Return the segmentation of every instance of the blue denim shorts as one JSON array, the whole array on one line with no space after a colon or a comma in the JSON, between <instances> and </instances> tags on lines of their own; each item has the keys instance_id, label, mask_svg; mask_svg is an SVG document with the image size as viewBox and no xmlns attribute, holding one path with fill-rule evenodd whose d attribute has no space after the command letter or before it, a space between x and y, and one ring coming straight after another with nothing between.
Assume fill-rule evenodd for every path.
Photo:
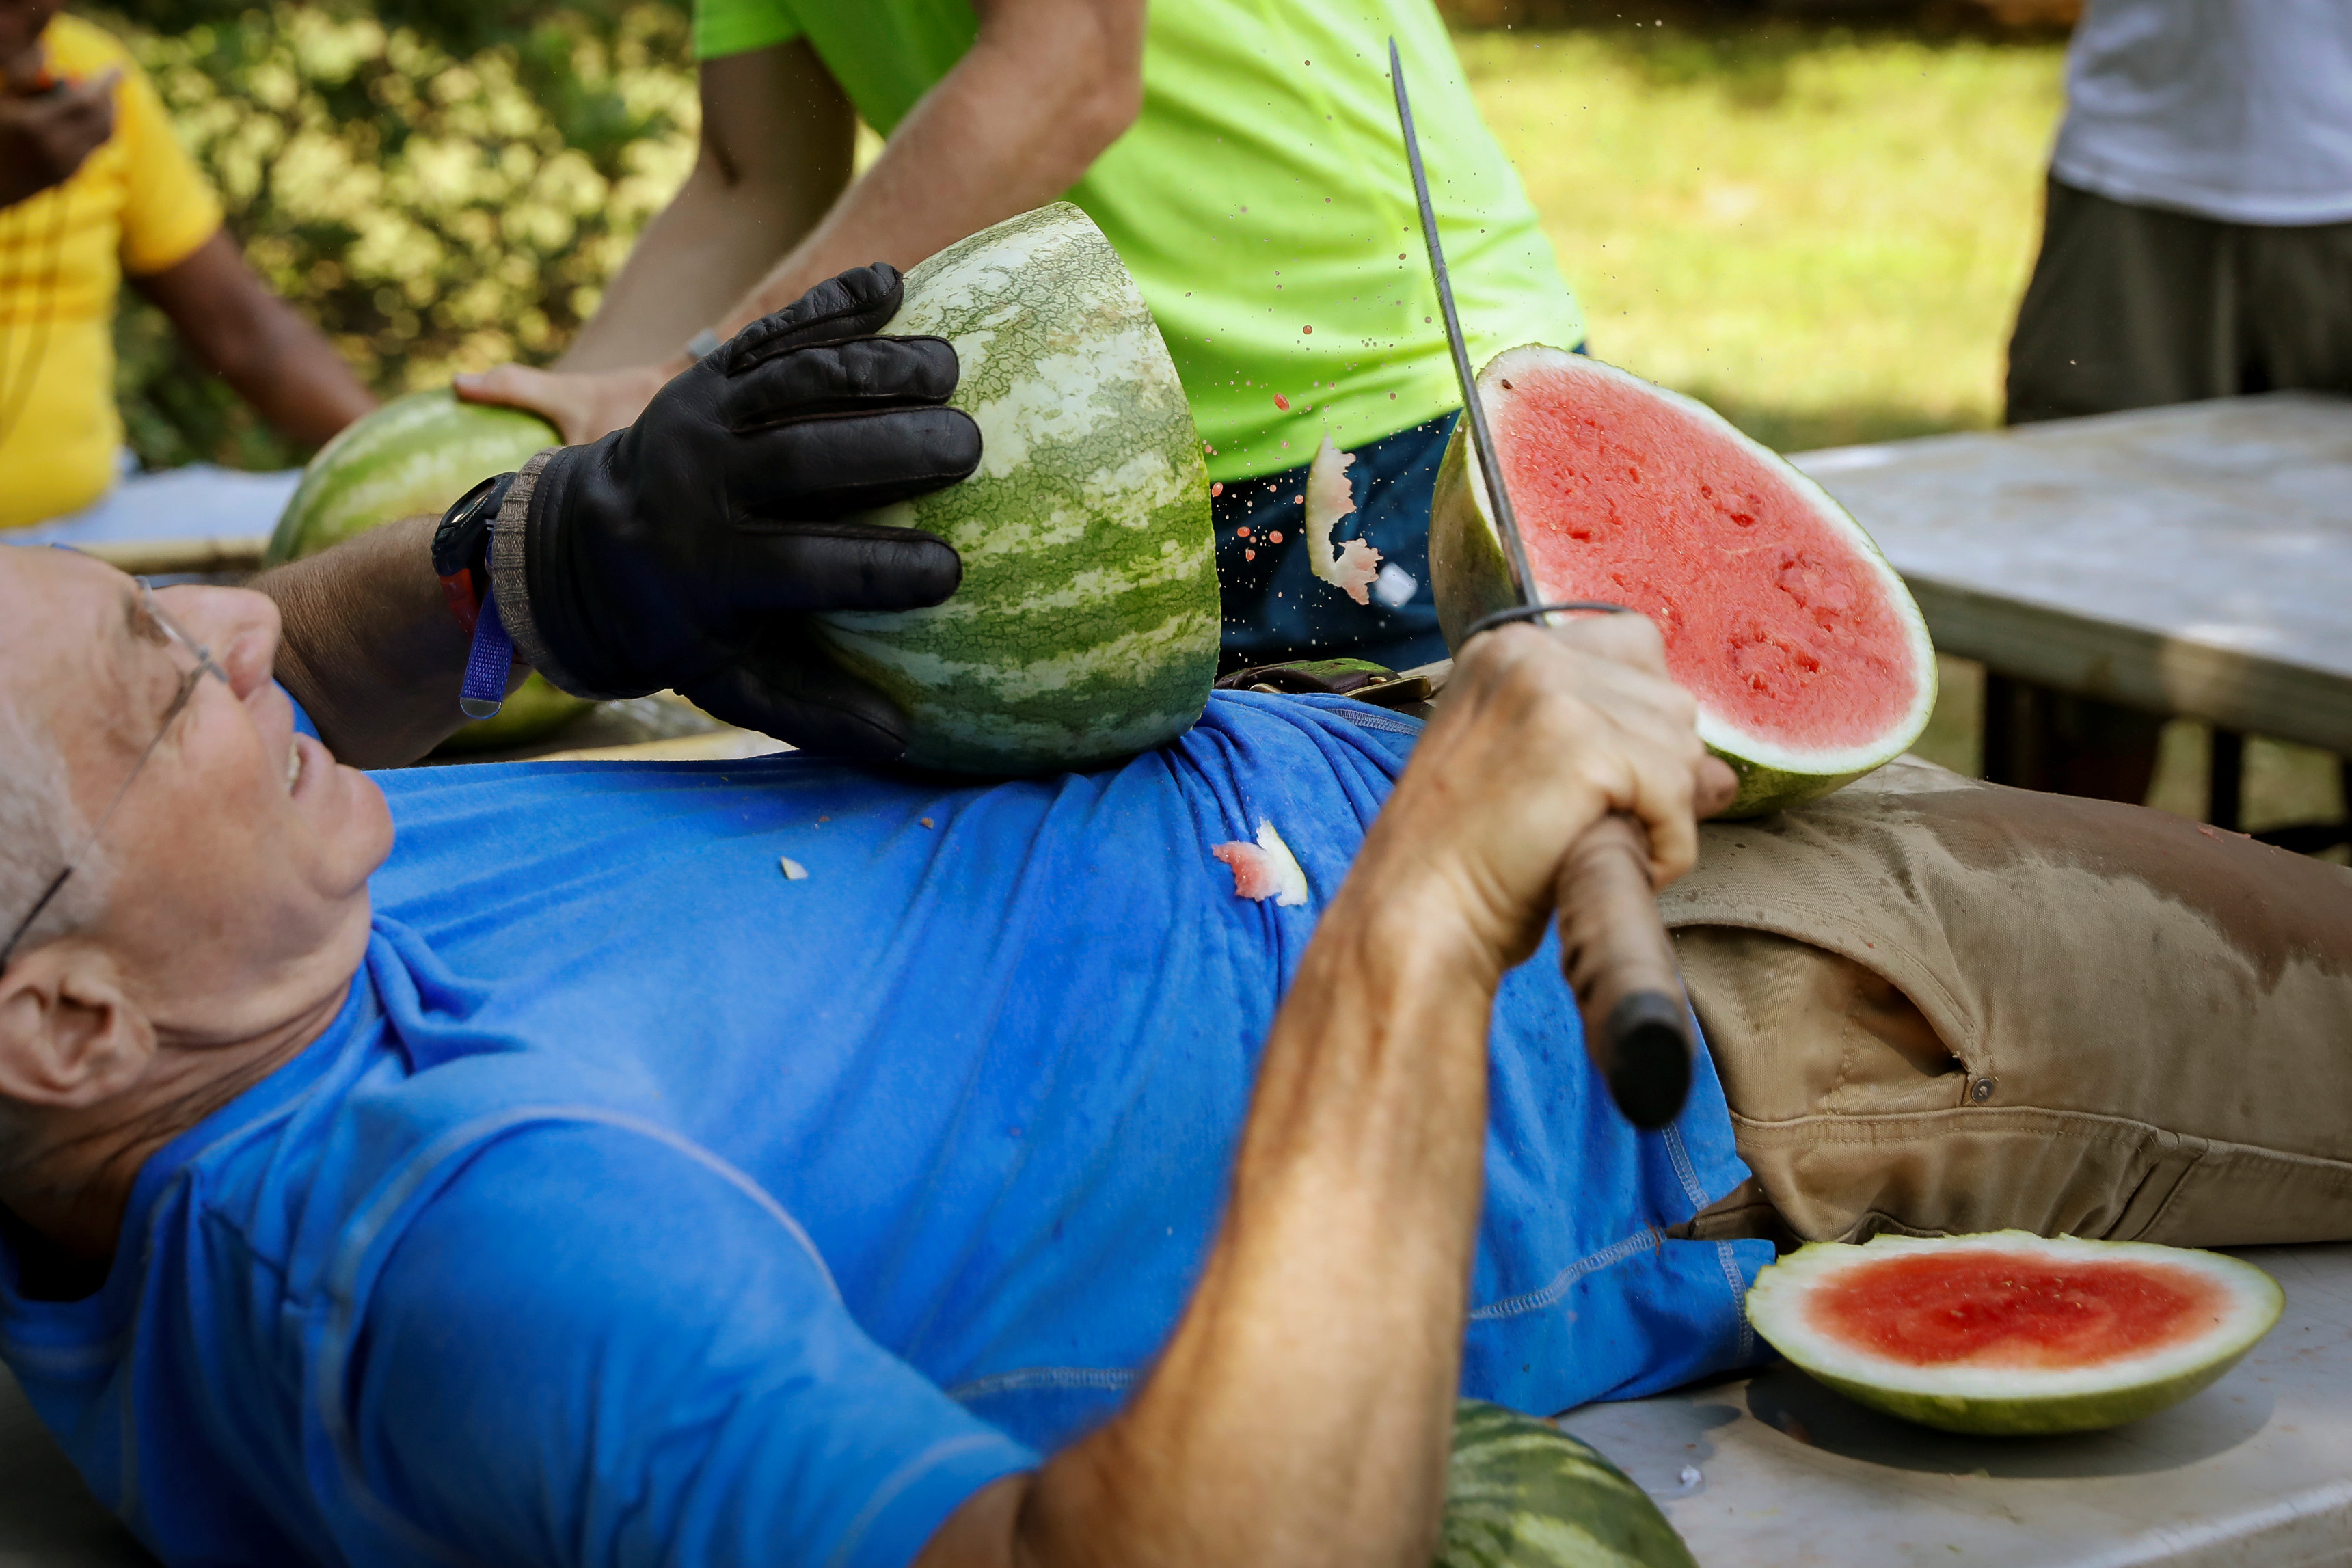
<instances>
[{"instance_id":1,"label":"blue denim shorts","mask_svg":"<svg viewBox=\"0 0 2352 1568\"><path fill-rule=\"evenodd\" d=\"M1412 594L1391 605L1378 598L1360 607L1343 590L1313 575L1303 534L1306 468L1225 483L1212 505L1223 613L1220 671L1297 658L1354 656L1403 669L1447 658L1430 591L1427 524L1435 474L1457 414L1450 414L1358 448L1348 476L1358 508L1333 529L1333 545L1359 537L1380 550L1384 563L1412 578ZM1405 586L1391 576L1396 599Z\"/></svg>"}]
</instances>

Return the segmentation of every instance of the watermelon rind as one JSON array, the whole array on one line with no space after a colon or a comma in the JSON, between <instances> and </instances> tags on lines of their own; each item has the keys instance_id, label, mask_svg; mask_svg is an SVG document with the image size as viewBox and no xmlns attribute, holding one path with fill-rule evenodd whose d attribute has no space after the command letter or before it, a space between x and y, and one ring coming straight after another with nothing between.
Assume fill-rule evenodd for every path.
<instances>
[{"instance_id":1,"label":"watermelon rind","mask_svg":"<svg viewBox=\"0 0 2352 1568\"><path fill-rule=\"evenodd\" d=\"M279 520L265 552L266 565L306 557L391 521L421 513L440 514L482 479L519 468L539 451L561 444L553 427L535 416L508 408L462 403L446 390L415 393L395 400L344 428L314 456ZM442 745L445 752L520 747L540 739L585 712L593 703L561 691L535 674L509 697L498 715L460 727Z\"/></svg>"},{"instance_id":2,"label":"watermelon rind","mask_svg":"<svg viewBox=\"0 0 2352 1568\"><path fill-rule=\"evenodd\" d=\"M2162 1411L2205 1389L2228 1373L2277 1322L2284 1308L2284 1291L2264 1271L2224 1254L2140 1243L2100 1241L2013 1230L1949 1237L1912 1237L1883 1233L1864 1244L1811 1243L1762 1270L1746 1298L1751 1326L1792 1363L1863 1405L1930 1427L1974 1436L2037 1436L2106 1429ZM1811 1291L1854 1267L1907 1251L1970 1249L2035 1252L2053 1261L2141 1261L2192 1269L2224 1289L2224 1310L2210 1331L2185 1343L2080 1368L2006 1368L1965 1364L1919 1366L1845 1343L1811 1322L1803 1308Z\"/></svg>"},{"instance_id":3,"label":"watermelon rind","mask_svg":"<svg viewBox=\"0 0 2352 1568\"><path fill-rule=\"evenodd\" d=\"M1597 1451L1545 1421L1486 1403L1464 1399L1457 1405L1435 1568L1696 1568L1686 1547L1653 1500Z\"/></svg>"},{"instance_id":4,"label":"watermelon rind","mask_svg":"<svg viewBox=\"0 0 2352 1568\"><path fill-rule=\"evenodd\" d=\"M1853 547L1855 559L1882 582L1913 651L1917 678L1913 700L1901 715L1867 742L1832 750L1800 749L1745 728L1701 703L1698 728L1701 740L1738 775L1738 794L1722 816L1745 818L1787 808L1829 793L1891 761L1915 742L1932 713L1938 681L1932 640L1908 589L1860 524L1814 481L1704 404L1599 361L1548 345L1528 344L1502 352L1477 375L1482 396L1492 405L1503 381L1543 372L1563 372L1614 381L1673 405L1717 437L1748 450L1778 472L1814 511ZM1458 653L1465 633L1480 617L1517 605L1507 554L1492 519L1483 476L1471 460L1467 420L1457 422L1442 459L1433 493L1430 535L1433 588L1441 627L1450 648Z\"/></svg>"},{"instance_id":5,"label":"watermelon rind","mask_svg":"<svg viewBox=\"0 0 2352 1568\"><path fill-rule=\"evenodd\" d=\"M885 331L943 336L957 349L961 376L952 401L979 424L983 449L978 471L961 483L867 515L872 521L926 529L959 550L965 572L958 593L938 607L897 613L838 613L814 617L820 636L840 665L889 694L909 717L908 763L992 776L1028 774L1104 764L1163 742L1191 728L1205 708L1215 671L1221 616L1204 458L1182 386L1153 317L1110 243L1077 206L1060 203L1016 216L950 247L907 274L903 305Z\"/></svg>"}]
</instances>

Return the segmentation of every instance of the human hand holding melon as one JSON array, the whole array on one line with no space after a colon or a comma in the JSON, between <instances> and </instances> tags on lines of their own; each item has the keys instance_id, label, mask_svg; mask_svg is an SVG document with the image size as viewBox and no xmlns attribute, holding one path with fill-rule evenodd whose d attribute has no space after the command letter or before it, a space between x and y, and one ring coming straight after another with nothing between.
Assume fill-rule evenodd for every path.
<instances>
[{"instance_id":1,"label":"human hand holding melon","mask_svg":"<svg viewBox=\"0 0 2352 1568\"><path fill-rule=\"evenodd\" d=\"M453 378L452 387L460 400L479 405L511 407L537 415L554 426L565 445L584 445L632 425L669 379L688 367L683 363L592 372L548 371L509 363L486 372L459 374Z\"/></svg>"},{"instance_id":2,"label":"human hand holding melon","mask_svg":"<svg viewBox=\"0 0 2352 1568\"><path fill-rule=\"evenodd\" d=\"M1452 921L1472 950L1493 957L1496 974L1528 957L1541 938L1563 858L1582 834L1609 812L1624 812L1648 830L1653 880L1661 887L1687 872L1696 861L1696 822L1729 805L1738 792L1737 776L1697 737L1696 702L1667 675L1663 640L1646 617L1625 615L1589 617L1548 629L1515 625L1480 635L1465 646L1438 710L1364 845L1348 886L1373 885L1379 897L1412 900L1421 919Z\"/></svg>"},{"instance_id":3,"label":"human hand holding melon","mask_svg":"<svg viewBox=\"0 0 2352 1568\"><path fill-rule=\"evenodd\" d=\"M533 459L507 500L492 560L499 604L520 652L557 687L582 696L621 697L671 687L717 717L815 750L868 760L894 759L907 750L907 720L891 699L824 657L802 617L815 611L894 611L939 605L956 590L963 568L954 548L925 531L856 520L856 516L964 479L981 459L980 430L969 414L945 405L961 374L955 350L940 337L879 335L901 303L901 278L878 263L842 274L746 330L665 385L628 428Z\"/></svg>"}]
</instances>

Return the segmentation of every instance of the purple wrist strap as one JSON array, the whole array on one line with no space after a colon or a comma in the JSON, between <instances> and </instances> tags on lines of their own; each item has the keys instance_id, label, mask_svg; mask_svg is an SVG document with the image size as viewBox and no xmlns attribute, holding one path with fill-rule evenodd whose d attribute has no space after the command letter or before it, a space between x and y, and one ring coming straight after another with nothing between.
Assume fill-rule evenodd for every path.
<instances>
[{"instance_id":1,"label":"purple wrist strap","mask_svg":"<svg viewBox=\"0 0 2352 1568\"><path fill-rule=\"evenodd\" d=\"M514 645L498 608L494 589L484 595L476 624L458 704L469 720L488 719L500 711L512 666Z\"/></svg>"}]
</instances>

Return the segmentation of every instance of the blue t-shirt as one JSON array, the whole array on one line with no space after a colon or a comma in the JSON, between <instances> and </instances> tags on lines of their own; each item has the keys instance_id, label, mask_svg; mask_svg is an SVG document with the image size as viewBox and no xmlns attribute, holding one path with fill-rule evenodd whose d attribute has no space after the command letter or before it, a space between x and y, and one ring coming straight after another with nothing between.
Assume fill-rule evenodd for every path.
<instances>
[{"instance_id":1,"label":"blue t-shirt","mask_svg":"<svg viewBox=\"0 0 2352 1568\"><path fill-rule=\"evenodd\" d=\"M1316 921L1407 753L1417 725L1342 700L1221 695L1192 734L1108 773L982 786L789 757L710 763L560 763L415 770L381 775L398 825L369 953L338 1021L295 1060L152 1157L138 1177L107 1286L87 1300L29 1301L0 1263L0 1350L97 1493L169 1563L904 1564L962 1500L1110 1414L1172 1327L1213 1234L1261 1042ZM1584 1060L1574 1013L1549 949L1507 979L1495 1016L1486 1197L1464 1373L1466 1391L1538 1411L1659 1389L1748 1357L1739 1296L1769 1247L1667 1241L1660 1233L1742 1179L1718 1087L1704 1062L1685 1117L1664 1135L1636 1135L1610 1110ZM1299 908L1241 900L1211 849L1271 820L1304 866L1314 896Z\"/></svg>"}]
</instances>

